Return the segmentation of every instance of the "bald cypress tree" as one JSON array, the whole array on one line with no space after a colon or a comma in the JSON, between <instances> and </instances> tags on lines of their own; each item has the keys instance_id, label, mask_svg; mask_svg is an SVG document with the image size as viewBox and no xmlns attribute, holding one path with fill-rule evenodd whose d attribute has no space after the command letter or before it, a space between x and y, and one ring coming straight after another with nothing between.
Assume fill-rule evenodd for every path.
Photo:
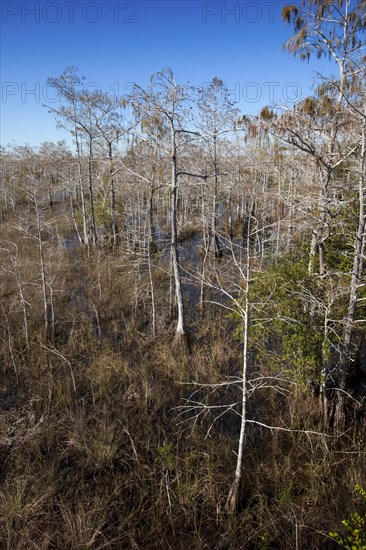
<instances>
[{"instance_id":1,"label":"bald cypress tree","mask_svg":"<svg viewBox=\"0 0 366 550\"><path fill-rule=\"evenodd\" d=\"M196 176L182 169L183 153L191 140L199 134L189 128L189 106L190 100L189 89L176 83L171 69L165 69L151 76L151 84L146 90L136 84L132 95L130 99L137 119L141 124L141 139L149 144L154 150L159 150L162 157L166 159L170 172L169 179L165 185L169 188L171 227L171 259L177 308L177 320L174 343L184 347L187 341L187 329L183 295L182 272L180 264L177 220L180 188L182 178Z\"/></svg>"},{"instance_id":2,"label":"bald cypress tree","mask_svg":"<svg viewBox=\"0 0 366 550\"><path fill-rule=\"evenodd\" d=\"M333 97L333 118L326 143L326 156L332 164L338 152L338 135L340 127L345 129L345 120L352 137L354 147L347 156L358 167L353 171L357 174L354 187L357 204L357 218L354 244L353 265L349 283L347 311L343 323L343 333L339 347L339 358L336 371L333 375L336 390L328 425L343 430L347 423L347 397L350 393L351 364L354 358L353 340L355 331L356 309L362 277L363 261L365 246L365 183L366 129L365 57L366 35L366 0L304 0L300 2L284 6L282 13L283 20L293 26L293 34L285 46L288 51L304 60L308 60L315 54L318 58L327 57L334 61L338 68L338 78L327 82L323 89L331 90ZM320 256L320 269L324 273L324 234L328 219L327 208L330 198L331 179L326 180L327 186L323 185L319 199L320 213L312 238L311 253L315 254L322 249ZM314 102L314 107L318 109L318 102ZM301 143L302 137L301 132L298 137Z\"/></svg>"}]
</instances>

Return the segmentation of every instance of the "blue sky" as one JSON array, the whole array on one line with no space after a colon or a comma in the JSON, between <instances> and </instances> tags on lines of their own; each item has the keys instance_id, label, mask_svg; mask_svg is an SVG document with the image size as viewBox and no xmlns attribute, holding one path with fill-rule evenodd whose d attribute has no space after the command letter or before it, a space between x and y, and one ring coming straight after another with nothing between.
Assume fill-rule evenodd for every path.
<instances>
[{"instance_id":1,"label":"blue sky","mask_svg":"<svg viewBox=\"0 0 366 550\"><path fill-rule=\"evenodd\" d=\"M97 0L49 0L27 1L1 0L1 145L12 143L38 145L44 141L56 141L68 137L61 130L57 130L54 119L42 105L52 99L51 90L46 86L47 78L59 76L67 66L77 66L88 83L93 83L104 90L122 94L130 82L146 84L152 74L167 66L173 69L176 81L183 84L188 81L199 86L217 76L225 82L242 113L254 113L273 100L280 103L308 95L315 72L330 73L335 69L328 61L313 60L308 64L295 59L283 50L283 43L291 34L291 29L281 21L282 0L203 1L199 0Z\"/></svg>"}]
</instances>

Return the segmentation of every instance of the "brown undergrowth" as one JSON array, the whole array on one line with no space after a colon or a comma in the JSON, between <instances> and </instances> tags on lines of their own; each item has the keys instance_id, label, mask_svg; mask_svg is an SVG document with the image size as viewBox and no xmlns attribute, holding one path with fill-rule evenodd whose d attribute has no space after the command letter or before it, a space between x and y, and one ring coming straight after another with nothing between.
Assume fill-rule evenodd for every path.
<instances>
[{"instance_id":1,"label":"brown undergrowth","mask_svg":"<svg viewBox=\"0 0 366 550\"><path fill-rule=\"evenodd\" d=\"M248 424L240 505L235 517L225 516L224 505L233 475L239 420L234 408L213 423L215 416L209 409L204 417L193 408L189 416L182 409L193 392L197 402L225 405L240 399L238 387L224 387L205 401L213 385L240 373L241 347L233 339L231 322L220 308L210 309L205 316L191 315L189 355L172 348L173 331L165 292L169 281L159 268L160 284L156 295L158 336L152 336L146 274L141 275L137 289L132 264L100 251L90 258L85 250L75 250L72 257L55 242L47 252L50 283L53 287L54 323L52 336L44 336L36 250L18 260L26 297L29 341L26 347L19 292L11 268L5 269L3 279L2 324L0 446L1 465L0 512L0 534L3 549L169 549L254 549L333 548L335 544L328 536L350 509L355 483L365 486L365 442L362 430L334 439L303 432L320 429L319 405L309 392L295 391L281 400L272 392L250 401L249 417L267 425L291 428L293 432L273 430L254 424ZM17 239L13 230L9 229L8 239Z\"/></svg>"}]
</instances>

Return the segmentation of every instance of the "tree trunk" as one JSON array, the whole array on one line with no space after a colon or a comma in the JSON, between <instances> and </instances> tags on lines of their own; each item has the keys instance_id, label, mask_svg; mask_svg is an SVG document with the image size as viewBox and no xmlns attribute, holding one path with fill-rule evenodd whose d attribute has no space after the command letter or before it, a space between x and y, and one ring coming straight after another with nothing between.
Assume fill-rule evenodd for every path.
<instances>
[{"instance_id":1,"label":"tree trunk","mask_svg":"<svg viewBox=\"0 0 366 550\"><path fill-rule=\"evenodd\" d=\"M235 513L237 509L239 499L240 483L242 475L243 461L243 455L245 440L247 413L247 377L248 355L249 312L249 295L250 273L250 263L249 252L247 258L246 278L244 299L245 303L243 323L243 354L242 377L241 419L236 466L234 479L229 492L226 503L226 509L231 514Z\"/></svg>"},{"instance_id":2,"label":"tree trunk","mask_svg":"<svg viewBox=\"0 0 366 550\"><path fill-rule=\"evenodd\" d=\"M96 227L95 215L94 200L93 177L93 156L92 137L93 136L89 135L89 152L88 167L89 189L90 213L91 217L92 233L92 241L94 245L98 245L98 239Z\"/></svg>"},{"instance_id":3,"label":"tree trunk","mask_svg":"<svg viewBox=\"0 0 366 550\"><path fill-rule=\"evenodd\" d=\"M117 248L118 242L118 228L117 221L116 202L116 198L115 185L113 171L113 148L112 143L110 140L108 143L109 175L110 183L110 201L112 233L112 237L113 243L112 242L113 249L114 254Z\"/></svg>"},{"instance_id":4,"label":"tree trunk","mask_svg":"<svg viewBox=\"0 0 366 550\"><path fill-rule=\"evenodd\" d=\"M150 192L149 209L149 215L147 216L149 228L148 231L148 241L147 245L148 251L148 261L149 279L151 296L152 316L152 330L153 336L156 336L156 314L155 295L155 291L153 275L152 266L152 255L155 248L154 236L153 231L153 216L152 212L153 206L153 194L154 190L152 188Z\"/></svg>"},{"instance_id":5,"label":"tree trunk","mask_svg":"<svg viewBox=\"0 0 366 550\"><path fill-rule=\"evenodd\" d=\"M243 464L243 456L245 441L247 418L247 380L248 358L249 322L250 309L249 308L249 295L251 271L250 266L250 254L251 246L250 242L251 234L251 216L249 215L247 227L247 236L246 240L247 248L246 267L244 297L245 302L243 314L243 355L242 374L241 419L236 466L234 477L226 502L226 509L231 514L235 513L238 507L240 486Z\"/></svg>"},{"instance_id":6,"label":"tree trunk","mask_svg":"<svg viewBox=\"0 0 366 550\"><path fill-rule=\"evenodd\" d=\"M216 117L216 113L214 113L214 133L213 138L214 172L214 185L213 196L212 211L211 234L211 252L216 258L220 257L222 253L219 241L217 235L217 218L218 214L217 207L218 181L218 170L219 170L217 154L217 136Z\"/></svg>"},{"instance_id":7,"label":"tree trunk","mask_svg":"<svg viewBox=\"0 0 366 550\"><path fill-rule=\"evenodd\" d=\"M44 319L45 336L48 337L52 335L53 331L53 310L49 294L48 284L45 265L44 258L44 250L42 237L41 218L41 213L39 209L38 201L37 197L34 197L35 203L36 212L37 220L37 237L39 253L40 265L41 283L43 299Z\"/></svg>"},{"instance_id":8,"label":"tree trunk","mask_svg":"<svg viewBox=\"0 0 366 550\"><path fill-rule=\"evenodd\" d=\"M186 340L186 331L185 324L184 305L181 278L182 280L181 269L179 263L178 240L177 231L177 209L178 187L179 189L177 170L177 151L175 131L172 127L172 153L171 160L172 164L171 187L171 252L175 290L178 313L178 317L175 335L174 344L177 345L182 341Z\"/></svg>"},{"instance_id":9,"label":"tree trunk","mask_svg":"<svg viewBox=\"0 0 366 550\"><path fill-rule=\"evenodd\" d=\"M362 276L363 264L363 257L365 250L365 209L364 205L366 158L366 107L365 105L362 131L361 152L359 166L359 187L358 191L359 207L359 213L356 237L354 248L355 249L349 295L348 307L339 362L339 380L338 378L339 391L336 392L332 419L334 426L337 430L344 430L346 426L346 394L349 388L349 379L352 356L352 339L354 331L354 324L360 281Z\"/></svg>"},{"instance_id":10,"label":"tree trunk","mask_svg":"<svg viewBox=\"0 0 366 550\"><path fill-rule=\"evenodd\" d=\"M75 101L73 101L72 105L74 121L74 132L77 155L78 177L78 184L80 189L81 207L82 211L83 229L83 244L88 247L89 243L88 224L86 209L86 205L82 173L82 164L81 159L82 153L80 140L76 122L77 118Z\"/></svg>"}]
</instances>

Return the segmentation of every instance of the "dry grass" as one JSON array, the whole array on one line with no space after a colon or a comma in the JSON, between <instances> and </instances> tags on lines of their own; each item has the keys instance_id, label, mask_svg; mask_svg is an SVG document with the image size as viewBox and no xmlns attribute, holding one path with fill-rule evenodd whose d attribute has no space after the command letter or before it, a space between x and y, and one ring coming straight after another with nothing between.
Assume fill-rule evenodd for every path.
<instances>
[{"instance_id":1,"label":"dry grass","mask_svg":"<svg viewBox=\"0 0 366 550\"><path fill-rule=\"evenodd\" d=\"M19 299L13 274L7 268L2 277L2 315L8 315L11 347L7 327L2 325L0 439L1 480L0 499L0 535L4 550L45 549L203 549L222 550L334 548L326 533L335 529L351 508L354 483L366 484L364 435L361 429L334 442L298 433L282 433L250 425L247 434L240 508L236 517L227 518L223 508L235 468L238 419L232 412L217 422L207 434L213 419L209 414L203 422L180 422L179 408L193 391L192 382L213 383L238 375L241 363L241 347L233 341L231 323L220 310L207 310L200 319L191 319L191 354L178 353L171 348L172 325L167 294L168 283L162 255L156 261L158 337L152 338L149 297L146 293L146 276L142 277L140 295L130 258L99 252L92 256L81 250L71 256L55 242L48 245L49 272L54 290L55 324L54 337L46 341L42 333L42 306L34 251L28 243L19 259L19 269L24 282L28 311L30 346L25 350ZM273 393L253 400L249 412L255 419L295 429L316 429L320 426L317 403L312 396L294 392L289 398L279 400ZM225 403L239 398L236 387L216 395ZM3 238L19 240L19 235L6 225ZM200 396L209 390L202 388Z\"/></svg>"}]
</instances>

